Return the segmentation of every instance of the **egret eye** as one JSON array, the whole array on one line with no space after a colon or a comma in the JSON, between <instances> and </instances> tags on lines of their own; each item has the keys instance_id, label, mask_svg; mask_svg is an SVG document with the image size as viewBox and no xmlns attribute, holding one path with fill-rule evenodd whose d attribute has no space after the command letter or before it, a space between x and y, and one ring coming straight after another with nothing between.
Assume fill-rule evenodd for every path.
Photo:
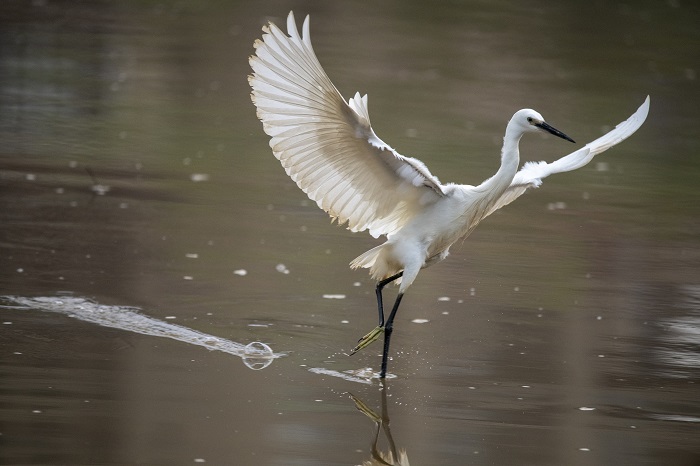
<instances>
[{"instance_id":1,"label":"egret eye","mask_svg":"<svg viewBox=\"0 0 700 466\"><path fill-rule=\"evenodd\" d=\"M530 123L534 122L533 121L533 118L531 117L527 117L527 121Z\"/></svg>"}]
</instances>

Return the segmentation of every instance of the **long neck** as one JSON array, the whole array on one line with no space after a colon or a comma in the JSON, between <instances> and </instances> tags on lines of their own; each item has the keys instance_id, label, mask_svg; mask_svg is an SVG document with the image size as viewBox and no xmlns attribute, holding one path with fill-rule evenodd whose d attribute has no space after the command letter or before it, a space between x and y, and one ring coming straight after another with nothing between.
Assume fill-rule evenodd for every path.
<instances>
[{"instance_id":1,"label":"long neck","mask_svg":"<svg viewBox=\"0 0 700 466\"><path fill-rule=\"evenodd\" d=\"M519 163L519 141L522 136L522 132L514 130L509 123L506 131L501 156L501 164L498 171L490 178L482 183L478 188L489 193L503 192L511 183L518 169Z\"/></svg>"}]
</instances>

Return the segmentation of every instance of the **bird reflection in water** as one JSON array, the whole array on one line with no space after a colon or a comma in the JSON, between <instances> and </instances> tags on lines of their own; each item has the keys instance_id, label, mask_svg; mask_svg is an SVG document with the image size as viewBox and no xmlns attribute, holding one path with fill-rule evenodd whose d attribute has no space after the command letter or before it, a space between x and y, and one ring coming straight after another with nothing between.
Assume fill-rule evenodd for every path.
<instances>
[{"instance_id":1,"label":"bird reflection in water","mask_svg":"<svg viewBox=\"0 0 700 466\"><path fill-rule=\"evenodd\" d=\"M376 427L373 440L370 451L371 453L371 459L362 462L362 466L386 465L391 466L409 466L409 461L405 449L397 450L390 428L390 424L387 405L387 393L388 389L386 382L382 384L381 397L381 415L378 414L357 397L350 393L348 394L355 404L356 408L364 414L374 422ZM378 446L380 434L383 430L388 446L388 452L381 451Z\"/></svg>"}]
</instances>

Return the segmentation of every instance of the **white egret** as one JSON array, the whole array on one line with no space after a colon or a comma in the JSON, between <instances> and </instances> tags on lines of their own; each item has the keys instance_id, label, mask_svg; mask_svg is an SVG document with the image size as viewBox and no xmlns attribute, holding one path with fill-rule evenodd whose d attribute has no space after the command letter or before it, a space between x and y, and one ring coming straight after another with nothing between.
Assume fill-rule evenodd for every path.
<instances>
[{"instance_id":1,"label":"white egret","mask_svg":"<svg viewBox=\"0 0 700 466\"><path fill-rule=\"evenodd\" d=\"M252 97L265 132L271 137L270 146L287 173L306 194L333 218L353 232L368 230L373 237L386 236L386 242L362 254L351 262L351 268L367 268L377 282L376 292L380 325L360 339L352 354L385 334L380 377L385 378L393 322L403 295L414 281L420 270L445 259L452 244L470 234L485 217L516 199L529 188L538 187L544 178L552 174L574 170L587 164L593 157L626 139L642 125L649 111L649 96L630 118L611 131L580 149L553 162L528 162L519 170L519 142L524 133L544 131L572 142L568 136L546 123L539 113L530 109L518 110L507 124L501 156L501 164L496 174L477 186L441 183L420 160L400 155L376 135L370 124L366 95L356 94L346 102L324 71L313 50L310 40L308 15L303 24L303 35L299 34L292 11L287 18L287 35L272 23L263 28L263 38L255 41L255 55L250 56ZM382 301L382 289L391 282L400 283L397 297L389 316L385 320Z\"/></svg>"}]
</instances>

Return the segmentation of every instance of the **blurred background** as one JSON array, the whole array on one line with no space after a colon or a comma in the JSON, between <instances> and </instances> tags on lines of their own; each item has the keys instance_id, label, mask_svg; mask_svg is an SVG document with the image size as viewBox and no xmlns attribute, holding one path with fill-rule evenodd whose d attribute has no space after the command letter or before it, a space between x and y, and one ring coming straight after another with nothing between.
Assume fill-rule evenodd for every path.
<instances>
[{"instance_id":1,"label":"blurred background","mask_svg":"<svg viewBox=\"0 0 700 466\"><path fill-rule=\"evenodd\" d=\"M700 6L683 0L625 2L403 1L367 2L257 1L4 1L0 3L0 296L0 464L181 464L350 465L371 461L375 425L348 396L348 392L391 419L391 442L383 432L378 449L405 449L412 464L497 465L700 464L698 445L700 349L700 156L697 109ZM360 383L341 374L379 365L380 344L350 358L344 354L376 323L374 284L364 271L351 271L346 264L379 241L335 226L294 184L274 158L250 100L248 57L268 20L283 27L292 8L299 24L310 13L312 42L320 61L344 97L367 92L374 131L400 153L421 159L441 181L476 185L496 172L505 125L516 109L531 107L583 146L625 119L651 94L650 117L636 135L574 172L558 175L489 218L439 266L423 271L404 300L396 322L386 400L382 403L378 382ZM243 344L258 340L287 355L254 372L235 357L188 344L89 323L37 306L22 307L9 297L82 297L115 310L132 306L150 318ZM534 136L522 139L521 159L553 161L576 147L557 138Z\"/></svg>"}]
</instances>

